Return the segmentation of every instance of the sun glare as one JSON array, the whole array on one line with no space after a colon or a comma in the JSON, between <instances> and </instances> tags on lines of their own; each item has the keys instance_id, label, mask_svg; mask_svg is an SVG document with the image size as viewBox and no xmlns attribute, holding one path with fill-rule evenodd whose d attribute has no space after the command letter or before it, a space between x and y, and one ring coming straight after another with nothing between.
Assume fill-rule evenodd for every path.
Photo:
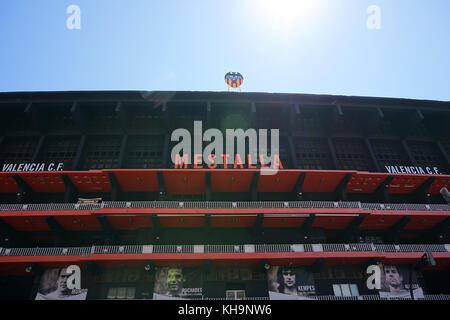
<instances>
[{"instance_id":1,"label":"sun glare","mask_svg":"<svg viewBox=\"0 0 450 320\"><path fill-rule=\"evenodd\" d=\"M257 5L260 9L263 15L264 22L271 27L275 29L282 29L291 28L301 23L302 24L313 18L317 5L318 0L257 0Z\"/></svg>"}]
</instances>

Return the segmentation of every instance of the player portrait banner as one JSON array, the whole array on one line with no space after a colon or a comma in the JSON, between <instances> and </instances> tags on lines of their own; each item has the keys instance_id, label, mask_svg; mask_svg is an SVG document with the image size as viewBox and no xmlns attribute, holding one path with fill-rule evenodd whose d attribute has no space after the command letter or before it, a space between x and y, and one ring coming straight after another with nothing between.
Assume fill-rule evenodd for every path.
<instances>
[{"instance_id":1,"label":"player portrait banner","mask_svg":"<svg viewBox=\"0 0 450 320\"><path fill-rule=\"evenodd\" d=\"M392 299L411 299L410 287L409 283L410 275L410 271L408 266L392 264L384 264L380 265L381 269L381 289L379 290L379 294L381 298ZM413 271L412 278L412 287L413 291L414 299L424 298L424 294L422 289L419 285L418 281L414 272Z\"/></svg>"},{"instance_id":2,"label":"player portrait banner","mask_svg":"<svg viewBox=\"0 0 450 320\"><path fill-rule=\"evenodd\" d=\"M267 276L269 295L270 300L315 300L315 286L312 272L303 267L276 266L272 266L267 272Z\"/></svg>"},{"instance_id":3,"label":"player portrait banner","mask_svg":"<svg viewBox=\"0 0 450 320\"><path fill-rule=\"evenodd\" d=\"M41 276L38 291L35 300L86 300L88 289L67 289L67 281L71 274L67 273L67 268L54 268L52 269L46 269Z\"/></svg>"},{"instance_id":4,"label":"player portrait banner","mask_svg":"<svg viewBox=\"0 0 450 320\"><path fill-rule=\"evenodd\" d=\"M201 270L197 268L166 267L165 267L157 267L155 270L155 282L153 298L155 300L177 300L198 298L202 298L202 288L203 286Z\"/></svg>"}]
</instances>

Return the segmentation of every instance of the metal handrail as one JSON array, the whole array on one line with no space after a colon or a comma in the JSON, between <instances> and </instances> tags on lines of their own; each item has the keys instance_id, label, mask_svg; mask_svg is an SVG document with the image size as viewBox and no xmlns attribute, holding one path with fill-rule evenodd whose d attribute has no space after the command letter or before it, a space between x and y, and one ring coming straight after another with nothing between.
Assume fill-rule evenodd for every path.
<instances>
[{"instance_id":1,"label":"metal handrail","mask_svg":"<svg viewBox=\"0 0 450 320\"><path fill-rule=\"evenodd\" d=\"M450 205L444 204L397 204L367 203L344 201L333 202L331 201L249 201L236 202L216 201L189 201L187 202L179 201L105 201L101 203L89 203L85 204L71 203L56 203L34 204L0 204L0 211L52 211L56 210L60 211L73 210L98 210L102 208L140 208L147 209L170 208L174 209L181 208L215 209L222 208L226 209L275 208L330 208L353 209L361 208L367 210L387 210L410 211L450 211Z\"/></svg>"},{"instance_id":2,"label":"metal handrail","mask_svg":"<svg viewBox=\"0 0 450 320\"><path fill-rule=\"evenodd\" d=\"M45 256L76 255L87 256L91 254L138 254L149 253L147 249L151 246L153 253L256 253L279 252L314 252L316 248L320 247L322 252L341 252L345 251L362 252L376 252L380 253L389 252L450 252L450 245L441 244L401 245L384 244L360 243L355 244L260 244L212 245L153 245L148 246L142 245L102 245L86 247L74 247L16 248L0 248L0 256Z\"/></svg>"}]
</instances>

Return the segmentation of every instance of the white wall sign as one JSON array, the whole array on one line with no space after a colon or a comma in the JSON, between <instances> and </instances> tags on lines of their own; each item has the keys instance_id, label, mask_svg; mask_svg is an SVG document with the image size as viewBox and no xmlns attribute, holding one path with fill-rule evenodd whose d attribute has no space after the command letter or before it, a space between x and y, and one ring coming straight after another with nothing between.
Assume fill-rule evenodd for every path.
<instances>
[{"instance_id":1,"label":"white wall sign","mask_svg":"<svg viewBox=\"0 0 450 320\"><path fill-rule=\"evenodd\" d=\"M385 166L386 170L390 173L396 173L417 174L432 174L436 175L443 174L439 172L438 167L427 167L423 168L419 166Z\"/></svg>"},{"instance_id":2,"label":"white wall sign","mask_svg":"<svg viewBox=\"0 0 450 320\"><path fill-rule=\"evenodd\" d=\"M51 162L53 163L18 163L20 164L14 163L9 163L3 164L2 169L3 172L13 172L36 171L62 171L63 169L63 163L55 163Z\"/></svg>"}]
</instances>

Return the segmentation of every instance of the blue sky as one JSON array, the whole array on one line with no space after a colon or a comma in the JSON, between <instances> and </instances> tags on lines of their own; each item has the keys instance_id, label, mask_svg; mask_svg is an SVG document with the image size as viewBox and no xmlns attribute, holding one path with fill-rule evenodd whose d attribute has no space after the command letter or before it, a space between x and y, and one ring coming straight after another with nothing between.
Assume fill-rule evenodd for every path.
<instances>
[{"instance_id":1,"label":"blue sky","mask_svg":"<svg viewBox=\"0 0 450 320\"><path fill-rule=\"evenodd\" d=\"M94 0L0 0L0 91L109 90L160 90L227 91L223 76L229 71L241 72L245 79L241 90L247 92L279 92L412 98L450 101L450 0L314 0L281 0L282 5L275 5L268 0L160 0ZM65 12L69 5L78 5L81 10L81 30L69 30L65 24L70 15ZM377 5L381 10L381 30L369 30L365 24L370 15L366 11L370 5Z\"/></svg>"}]
</instances>

